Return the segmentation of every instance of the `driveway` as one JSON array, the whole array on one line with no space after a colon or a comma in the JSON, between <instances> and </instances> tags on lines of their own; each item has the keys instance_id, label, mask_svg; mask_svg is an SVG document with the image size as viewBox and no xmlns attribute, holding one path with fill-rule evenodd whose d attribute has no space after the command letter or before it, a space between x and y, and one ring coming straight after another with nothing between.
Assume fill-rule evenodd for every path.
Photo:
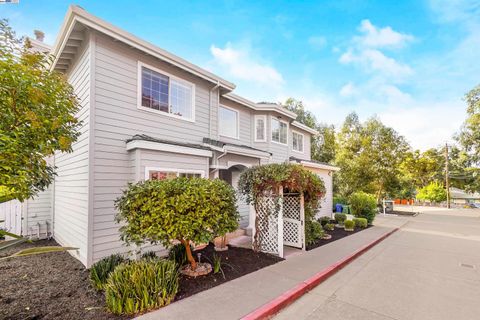
<instances>
[{"instance_id":1,"label":"driveway","mask_svg":"<svg viewBox=\"0 0 480 320\"><path fill-rule=\"evenodd\" d=\"M456 319L480 319L480 209L434 210L430 208L414 218L387 218L379 217L379 222L391 219L405 219L406 223L400 230L351 263L345 268L282 311L274 319L366 319L370 320L383 319Z\"/></svg>"}]
</instances>

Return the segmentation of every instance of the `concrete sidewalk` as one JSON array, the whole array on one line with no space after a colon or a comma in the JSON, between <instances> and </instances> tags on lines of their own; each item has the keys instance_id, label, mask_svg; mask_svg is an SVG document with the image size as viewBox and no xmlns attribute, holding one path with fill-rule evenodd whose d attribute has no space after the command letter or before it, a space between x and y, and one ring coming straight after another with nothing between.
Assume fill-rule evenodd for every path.
<instances>
[{"instance_id":1,"label":"concrete sidewalk","mask_svg":"<svg viewBox=\"0 0 480 320\"><path fill-rule=\"evenodd\" d=\"M142 320L153 319L209 319L238 319L270 301L325 268L357 250L365 245L405 223L406 219L398 217L388 218L379 217L374 227L313 250L292 257L286 260L258 271L233 280L226 283L172 304L168 306L141 316L137 318Z\"/></svg>"}]
</instances>

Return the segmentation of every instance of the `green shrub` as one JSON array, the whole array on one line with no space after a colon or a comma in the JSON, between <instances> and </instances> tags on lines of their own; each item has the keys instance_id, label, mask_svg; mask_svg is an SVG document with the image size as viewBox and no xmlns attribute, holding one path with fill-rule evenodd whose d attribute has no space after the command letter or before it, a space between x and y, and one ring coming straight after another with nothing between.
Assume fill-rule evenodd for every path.
<instances>
[{"instance_id":1,"label":"green shrub","mask_svg":"<svg viewBox=\"0 0 480 320\"><path fill-rule=\"evenodd\" d=\"M322 216L319 220L320 224L321 222L322 227L329 223L330 223L330 217L326 216Z\"/></svg>"},{"instance_id":2,"label":"green shrub","mask_svg":"<svg viewBox=\"0 0 480 320\"><path fill-rule=\"evenodd\" d=\"M179 240L185 247L192 270L196 269L196 262L192 255L189 244L191 240L195 243L208 243L216 237L237 230L239 216L237 211L235 190L225 182L219 179L212 180L200 178L186 178L180 177L175 179L155 180L148 180L129 185L121 197L116 200L115 205L117 209L116 221L124 224L120 229L122 239L128 243L160 242L166 247L171 246L172 240Z\"/></svg>"},{"instance_id":3,"label":"green shrub","mask_svg":"<svg viewBox=\"0 0 480 320\"><path fill-rule=\"evenodd\" d=\"M325 225L324 228L325 230L329 231L333 231L335 227L334 224L330 223L329 223Z\"/></svg>"},{"instance_id":4,"label":"green shrub","mask_svg":"<svg viewBox=\"0 0 480 320\"><path fill-rule=\"evenodd\" d=\"M346 214L342 213L337 213L334 215L335 219L335 220L338 224L343 225L344 222L347 218Z\"/></svg>"},{"instance_id":5,"label":"green shrub","mask_svg":"<svg viewBox=\"0 0 480 320\"><path fill-rule=\"evenodd\" d=\"M151 250L146 252L141 255L141 259L146 260L153 259L157 259L159 258L155 252Z\"/></svg>"},{"instance_id":6,"label":"green shrub","mask_svg":"<svg viewBox=\"0 0 480 320\"><path fill-rule=\"evenodd\" d=\"M417 190L417 194L416 197L418 200L434 202L435 203L441 202L447 200L447 194L446 190L443 185L439 182L435 181L436 182L432 182L426 186Z\"/></svg>"},{"instance_id":7,"label":"green shrub","mask_svg":"<svg viewBox=\"0 0 480 320\"><path fill-rule=\"evenodd\" d=\"M344 226L345 230L350 231L354 229L355 225L354 221L350 220L347 220L344 222Z\"/></svg>"},{"instance_id":8,"label":"green shrub","mask_svg":"<svg viewBox=\"0 0 480 320\"><path fill-rule=\"evenodd\" d=\"M306 223L305 240L307 245L313 244L317 240L323 237L324 233L323 229L321 225L318 221L307 221Z\"/></svg>"},{"instance_id":9,"label":"green shrub","mask_svg":"<svg viewBox=\"0 0 480 320\"><path fill-rule=\"evenodd\" d=\"M115 314L133 314L168 305L174 298L178 290L178 273L176 264L172 261L166 260L139 260L126 264L121 264L110 274L105 289L106 304L109 311Z\"/></svg>"},{"instance_id":10,"label":"green shrub","mask_svg":"<svg viewBox=\"0 0 480 320\"><path fill-rule=\"evenodd\" d=\"M168 259L176 262L178 266L182 266L186 264L188 260L187 259L187 255L186 250L184 245L180 243L177 244L170 248L168 255ZM190 250L193 251L193 246L190 245Z\"/></svg>"},{"instance_id":11,"label":"green shrub","mask_svg":"<svg viewBox=\"0 0 480 320\"><path fill-rule=\"evenodd\" d=\"M126 261L126 259L119 254L115 254L104 258L94 264L90 269L90 278L91 282L95 289L99 290L103 290L107 282L108 277L110 274L117 266Z\"/></svg>"},{"instance_id":12,"label":"green shrub","mask_svg":"<svg viewBox=\"0 0 480 320\"><path fill-rule=\"evenodd\" d=\"M372 224L376 214L377 210L377 204L376 200L374 196L363 192L355 192L350 197L350 204L352 211L352 213L355 217L366 218L368 222L368 224Z\"/></svg>"},{"instance_id":13,"label":"green shrub","mask_svg":"<svg viewBox=\"0 0 480 320\"><path fill-rule=\"evenodd\" d=\"M353 221L355 225L355 227L357 227L362 228L362 229L367 227L368 223L367 219L365 218L354 218Z\"/></svg>"}]
</instances>

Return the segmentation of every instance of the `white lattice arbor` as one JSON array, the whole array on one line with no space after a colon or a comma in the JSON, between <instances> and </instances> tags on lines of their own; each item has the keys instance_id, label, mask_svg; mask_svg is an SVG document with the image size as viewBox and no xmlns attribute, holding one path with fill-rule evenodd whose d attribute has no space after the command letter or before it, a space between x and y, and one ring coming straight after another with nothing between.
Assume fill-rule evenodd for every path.
<instances>
[{"instance_id":1,"label":"white lattice arbor","mask_svg":"<svg viewBox=\"0 0 480 320\"><path fill-rule=\"evenodd\" d=\"M256 229L252 236L252 242L257 244L259 251L276 254L283 258L283 246L285 245L300 248L305 250L305 236L304 199L303 194L295 193L283 193L283 188L279 188L278 195L264 196L257 199L255 220ZM258 234L255 233L258 229Z\"/></svg>"}]
</instances>

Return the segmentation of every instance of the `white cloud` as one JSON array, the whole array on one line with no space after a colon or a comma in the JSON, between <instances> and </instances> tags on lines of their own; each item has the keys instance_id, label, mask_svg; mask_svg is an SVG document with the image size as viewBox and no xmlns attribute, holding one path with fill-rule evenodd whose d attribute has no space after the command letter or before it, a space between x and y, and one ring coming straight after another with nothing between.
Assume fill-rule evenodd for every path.
<instances>
[{"instance_id":1,"label":"white cloud","mask_svg":"<svg viewBox=\"0 0 480 320\"><path fill-rule=\"evenodd\" d=\"M380 48L399 48L404 46L405 44L414 40L413 35L405 34L395 31L389 26L383 28L379 28L375 26L367 19L366 20L362 20L359 29L364 35L359 37L355 37L355 40L359 42L363 46L367 47Z\"/></svg>"},{"instance_id":2,"label":"white cloud","mask_svg":"<svg viewBox=\"0 0 480 320\"><path fill-rule=\"evenodd\" d=\"M361 65L367 71L371 73L376 72L388 76L392 76L398 79L398 80L410 75L413 74L413 70L407 65L401 63L390 57L388 57L380 51L376 49L367 49L361 50L349 49L339 57L339 61L344 64L356 63Z\"/></svg>"},{"instance_id":3,"label":"white cloud","mask_svg":"<svg viewBox=\"0 0 480 320\"><path fill-rule=\"evenodd\" d=\"M326 38L323 36L312 36L308 38L308 41L309 45L315 49L322 49L326 46L327 42Z\"/></svg>"},{"instance_id":4,"label":"white cloud","mask_svg":"<svg viewBox=\"0 0 480 320\"><path fill-rule=\"evenodd\" d=\"M400 81L414 73L411 67L406 64L399 62L392 57L388 56L379 49L386 48L398 48L402 47L407 43L413 40L413 36L395 31L389 26L382 28L376 27L368 20L362 20L359 29L362 34L361 36L354 36L351 41L351 46L339 57L339 62L343 64L354 64L362 66L366 72L386 76L392 81Z\"/></svg>"},{"instance_id":5,"label":"white cloud","mask_svg":"<svg viewBox=\"0 0 480 320\"><path fill-rule=\"evenodd\" d=\"M220 48L213 45L210 47L210 51L214 59L213 64L227 72L229 76L242 80L251 81L263 86L270 87L278 87L284 84L284 80L280 72L278 71L267 62L260 58L254 57L249 46L246 46L235 48L229 41L224 48Z\"/></svg>"},{"instance_id":6,"label":"white cloud","mask_svg":"<svg viewBox=\"0 0 480 320\"><path fill-rule=\"evenodd\" d=\"M340 95L345 97L349 97L353 95L357 92L357 88L355 86L352 82L349 82L340 89L339 93Z\"/></svg>"}]
</instances>

